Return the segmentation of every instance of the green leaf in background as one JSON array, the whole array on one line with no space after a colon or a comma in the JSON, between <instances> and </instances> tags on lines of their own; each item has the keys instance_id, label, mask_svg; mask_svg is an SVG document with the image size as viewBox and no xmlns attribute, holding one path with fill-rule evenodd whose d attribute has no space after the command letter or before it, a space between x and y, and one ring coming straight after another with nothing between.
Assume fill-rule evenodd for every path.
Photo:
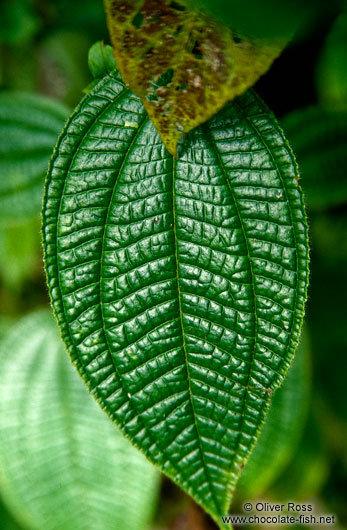
<instances>
[{"instance_id":1,"label":"green leaf in background","mask_svg":"<svg viewBox=\"0 0 347 530\"><path fill-rule=\"evenodd\" d=\"M47 3L49 9L54 6L57 17L61 25L75 32L80 32L82 30L85 34L92 35L94 41L104 32L106 37L105 16L102 1L96 0L74 0L72 3L71 0L59 0L58 2L55 0L49 0L43 4Z\"/></svg>"},{"instance_id":2,"label":"green leaf in background","mask_svg":"<svg viewBox=\"0 0 347 530\"><path fill-rule=\"evenodd\" d=\"M0 341L1 341L11 327L12 321L11 317L6 316L2 314L0 316Z\"/></svg>"},{"instance_id":3,"label":"green leaf in background","mask_svg":"<svg viewBox=\"0 0 347 530\"><path fill-rule=\"evenodd\" d=\"M313 256L308 319L312 341L312 347L315 354L315 381L323 400L330 410L330 414L337 418L347 433L347 412L345 396L346 390L347 356L347 336L346 332L347 312L347 284L346 280L347 260L347 214L345 208L340 208L332 211L311 215L311 235ZM338 428L331 429L327 427L327 435L333 437L338 435ZM342 439L342 450L345 455L345 444L346 434ZM333 354L335 363L330 363Z\"/></svg>"},{"instance_id":4,"label":"green leaf in background","mask_svg":"<svg viewBox=\"0 0 347 530\"><path fill-rule=\"evenodd\" d=\"M113 50L111 46L105 44L101 41L97 41L90 49L88 55L88 65L91 72L94 78L100 78L107 74L112 72L116 67L116 63L113 54Z\"/></svg>"},{"instance_id":5,"label":"green leaf in background","mask_svg":"<svg viewBox=\"0 0 347 530\"><path fill-rule=\"evenodd\" d=\"M80 31L81 32L65 30L51 31L48 36L40 43L37 54L39 58L40 66L40 86L44 91L60 101L64 101L67 105L75 106L80 99L83 88L90 82L91 78L86 58L89 49L93 42L88 35Z\"/></svg>"},{"instance_id":6,"label":"green leaf in background","mask_svg":"<svg viewBox=\"0 0 347 530\"><path fill-rule=\"evenodd\" d=\"M43 190L43 178L47 170L48 162L59 133L69 112L66 107L56 102L41 96L17 93L3 92L0 95L0 224L5 222L17 223L29 217L38 217L41 209Z\"/></svg>"},{"instance_id":7,"label":"green leaf in background","mask_svg":"<svg viewBox=\"0 0 347 530\"><path fill-rule=\"evenodd\" d=\"M306 201L311 210L319 210L341 204L347 203L347 180L346 176L347 158L347 111L339 111L318 106L300 109L284 117L281 123L293 149L299 165Z\"/></svg>"},{"instance_id":8,"label":"green leaf in background","mask_svg":"<svg viewBox=\"0 0 347 530\"><path fill-rule=\"evenodd\" d=\"M285 467L295 452L303 429L309 405L310 373L307 338L304 333L297 351L293 364L282 387L274 394L268 416L256 446L241 476L239 484L239 495L246 499L250 499L263 494Z\"/></svg>"},{"instance_id":9,"label":"green leaf in background","mask_svg":"<svg viewBox=\"0 0 347 530\"><path fill-rule=\"evenodd\" d=\"M69 363L54 320L48 310L29 315L13 327L3 341L0 349L1 369L0 402L0 490L4 499L16 517L27 529L38 530L146 530L151 517L158 487L158 476L152 465L123 438L114 426L100 410Z\"/></svg>"},{"instance_id":10,"label":"green leaf in background","mask_svg":"<svg viewBox=\"0 0 347 530\"><path fill-rule=\"evenodd\" d=\"M40 20L32 6L31 3L26 0L12 0L9 2L2 2L0 5L0 44L4 43L19 47L27 45L28 43L40 28Z\"/></svg>"},{"instance_id":11,"label":"green leaf in background","mask_svg":"<svg viewBox=\"0 0 347 530\"><path fill-rule=\"evenodd\" d=\"M192 0L195 4L204 6L215 16L225 23L236 29L243 34L253 36L260 38L277 38L283 36L290 37L294 31L304 24L320 10L325 10L329 7L337 6L341 2L332 0L327 7L326 0L261 0L242 0L242 3L238 0Z\"/></svg>"},{"instance_id":12,"label":"green leaf in background","mask_svg":"<svg viewBox=\"0 0 347 530\"><path fill-rule=\"evenodd\" d=\"M14 519L12 515L5 506L2 502L1 497L0 499L0 526L1 530L26 530L26 527L20 526L18 522Z\"/></svg>"},{"instance_id":13,"label":"green leaf in background","mask_svg":"<svg viewBox=\"0 0 347 530\"><path fill-rule=\"evenodd\" d=\"M228 102L245 91L257 81L259 77L267 71L275 58L279 55L286 43L283 39L267 41L246 37L202 11L188 0L161 0L154 9L152 0L105 0L108 25L118 67L124 81L136 95L140 97L149 115L168 151L175 156L178 142L183 135L210 118Z\"/></svg>"},{"instance_id":14,"label":"green leaf in background","mask_svg":"<svg viewBox=\"0 0 347 530\"><path fill-rule=\"evenodd\" d=\"M88 58L88 66L90 71L94 78L86 87L83 92L87 93L93 88L94 88L104 75L112 73L116 68L116 63L113 54L113 48L109 45L105 45L103 41L98 41L89 49Z\"/></svg>"},{"instance_id":15,"label":"green leaf in background","mask_svg":"<svg viewBox=\"0 0 347 530\"><path fill-rule=\"evenodd\" d=\"M317 86L318 92L321 102L327 105L336 107L340 109L347 109L347 63L346 59L347 55L347 12L342 12L337 18L326 40L317 68Z\"/></svg>"},{"instance_id":16,"label":"green leaf in background","mask_svg":"<svg viewBox=\"0 0 347 530\"><path fill-rule=\"evenodd\" d=\"M140 102L115 76L106 76L83 100L70 119L54 153L47 181L43 224L46 269L53 306L73 361L103 408L150 460L197 500L221 525L220 516L226 514L238 476L256 441L267 410L269 391L279 387L292 359L299 336L307 283L307 242L306 223L294 157L274 117L256 95L250 92L231 104L207 124L191 132L175 160L166 150Z\"/></svg>"},{"instance_id":17,"label":"green leaf in background","mask_svg":"<svg viewBox=\"0 0 347 530\"><path fill-rule=\"evenodd\" d=\"M30 93L37 91L37 80L39 73L37 56L32 53L28 53L27 45L22 47L10 48L5 55L0 57L2 64L1 90L11 90L13 95L15 91L19 92Z\"/></svg>"},{"instance_id":18,"label":"green leaf in background","mask_svg":"<svg viewBox=\"0 0 347 530\"><path fill-rule=\"evenodd\" d=\"M277 500L288 501L295 491L295 500L299 502L305 502L310 498L314 498L320 491L327 477L329 469L328 455L322 441L321 424L311 411L307 420L302 438L291 461L271 489L273 495ZM319 411L319 417L321 417L321 411Z\"/></svg>"},{"instance_id":19,"label":"green leaf in background","mask_svg":"<svg viewBox=\"0 0 347 530\"><path fill-rule=\"evenodd\" d=\"M42 269L42 254L40 240L40 225L38 219L30 219L25 222L0 226L0 269L1 279L4 284L15 291L20 290L26 280Z\"/></svg>"}]
</instances>

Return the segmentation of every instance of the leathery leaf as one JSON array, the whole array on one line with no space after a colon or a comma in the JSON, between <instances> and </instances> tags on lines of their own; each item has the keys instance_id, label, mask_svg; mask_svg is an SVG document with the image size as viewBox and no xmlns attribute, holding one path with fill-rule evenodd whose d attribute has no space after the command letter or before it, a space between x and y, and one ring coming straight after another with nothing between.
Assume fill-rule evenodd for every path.
<instances>
[{"instance_id":1,"label":"leathery leaf","mask_svg":"<svg viewBox=\"0 0 347 530\"><path fill-rule=\"evenodd\" d=\"M187 135L176 160L167 152L140 101L113 75L106 76L83 100L70 119L55 150L46 185L43 226L46 270L53 306L72 360L102 407L149 459L198 501L223 528L220 517L226 514L235 484L259 434L272 392L280 384L292 359L299 336L306 293L308 252L305 216L294 157L274 117L254 93L243 94L209 122Z\"/></svg>"},{"instance_id":2,"label":"leathery leaf","mask_svg":"<svg viewBox=\"0 0 347 530\"><path fill-rule=\"evenodd\" d=\"M254 84L261 75L266 72L285 44L287 39L264 39L254 38L243 35L211 17L210 13L205 12L188 0L163 0L159 2L151 0L105 0L108 25L118 67L123 79L141 99L151 119L170 153L175 155L178 141L184 134L207 120L223 107L225 103L241 93Z\"/></svg>"}]
</instances>

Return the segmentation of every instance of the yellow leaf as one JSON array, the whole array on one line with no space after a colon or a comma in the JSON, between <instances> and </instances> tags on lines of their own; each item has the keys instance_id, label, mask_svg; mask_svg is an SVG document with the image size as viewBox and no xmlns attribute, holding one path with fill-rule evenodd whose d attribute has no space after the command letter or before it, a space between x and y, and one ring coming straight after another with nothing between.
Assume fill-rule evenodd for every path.
<instances>
[{"instance_id":1,"label":"yellow leaf","mask_svg":"<svg viewBox=\"0 0 347 530\"><path fill-rule=\"evenodd\" d=\"M105 0L108 24L118 68L125 82L135 94L140 97L150 117L169 152L175 156L178 142L183 135L208 119L224 106L226 102L248 89L266 71L285 45L284 39L267 41L242 36L192 5L186 0Z\"/></svg>"}]
</instances>

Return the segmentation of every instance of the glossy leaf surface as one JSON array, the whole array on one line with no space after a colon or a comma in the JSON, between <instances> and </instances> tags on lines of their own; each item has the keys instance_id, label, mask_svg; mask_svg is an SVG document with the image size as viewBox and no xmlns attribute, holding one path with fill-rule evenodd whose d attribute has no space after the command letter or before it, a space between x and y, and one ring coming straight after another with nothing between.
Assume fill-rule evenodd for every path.
<instances>
[{"instance_id":1,"label":"glossy leaf surface","mask_svg":"<svg viewBox=\"0 0 347 530\"><path fill-rule=\"evenodd\" d=\"M45 97L19 93L2 93L0 95L0 221L14 220L39 215L41 208L44 183L43 179L48 167L48 163L58 136L69 113L66 107Z\"/></svg>"},{"instance_id":2,"label":"glossy leaf surface","mask_svg":"<svg viewBox=\"0 0 347 530\"><path fill-rule=\"evenodd\" d=\"M35 530L146 530L151 516L158 483L158 476L152 465L126 440L100 410L71 366L60 338L54 319L49 311L41 311L26 317L9 331L0 347L1 373L0 398L0 444L1 490L5 501L24 528Z\"/></svg>"},{"instance_id":3,"label":"glossy leaf surface","mask_svg":"<svg viewBox=\"0 0 347 530\"><path fill-rule=\"evenodd\" d=\"M46 270L54 309L73 361L103 408L128 436L148 457L210 512L217 521L225 514L239 473L256 440L267 409L269 391L280 384L292 358L301 325L307 278L307 253L306 224L294 158L276 121L255 93L244 95L205 125L189 134L175 160L166 150L138 98L130 93L118 79L108 75L82 102L72 116L55 151L48 178L44 208L44 237Z\"/></svg>"},{"instance_id":4,"label":"glossy leaf surface","mask_svg":"<svg viewBox=\"0 0 347 530\"><path fill-rule=\"evenodd\" d=\"M346 144L347 140L347 110L339 110L329 109L319 106L300 109L285 116L281 123L295 153L299 164L303 187L308 205L311 209L318 210L341 204L347 203L347 180L346 176L347 154Z\"/></svg>"},{"instance_id":5,"label":"glossy leaf surface","mask_svg":"<svg viewBox=\"0 0 347 530\"><path fill-rule=\"evenodd\" d=\"M277 390L273 396L267 419L255 448L241 476L239 484L239 492L242 496L243 500L258 497L263 494L284 469L296 450L304 425L308 409L310 389L310 365L308 347L308 338L303 333L295 358L282 387Z\"/></svg>"},{"instance_id":6,"label":"glossy leaf surface","mask_svg":"<svg viewBox=\"0 0 347 530\"><path fill-rule=\"evenodd\" d=\"M223 107L225 103L246 90L255 83L260 76L266 72L286 43L286 39L272 40L249 38L230 28L202 11L189 0L170 1L166 0L159 2L151 0L104 0L108 19L108 25L118 67L124 81L141 99L151 119L170 153L175 155L178 141L184 134L207 120Z\"/></svg>"}]
</instances>

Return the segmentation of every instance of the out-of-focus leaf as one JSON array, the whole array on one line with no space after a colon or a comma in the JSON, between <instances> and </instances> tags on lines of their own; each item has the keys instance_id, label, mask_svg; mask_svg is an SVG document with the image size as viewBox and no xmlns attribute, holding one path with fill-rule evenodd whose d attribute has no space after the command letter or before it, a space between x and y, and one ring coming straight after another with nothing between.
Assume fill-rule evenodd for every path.
<instances>
[{"instance_id":1,"label":"out-of-focus leaf","mask_svg":"<svg viewBox=\"0 0 347 530\"><path fill-rule=\"evenodd\" d=\"M296 155L302 180L302 185L308 205L311 209L319 210L347 202L347 111L328 109L318 106L298 110L284 117L281 123Z\"/></svg>"},{"instance_id":2,"label":"out-of-focus leaf","mask_svg":"<svg viewBox=\"0 0 347 530\"><path fill-rule=\"evenodd\" d=\"M336 20L328 36L319 61L317 69L317 87L320 98L323 103L340 108L347 108L347 12L343 12Z\"/></svg>"},{"instance_id":3,"label":"out-of-focus leaf","mask_svg":"<svg viewBox=\"0 0 347 530\"><path fill-rule=\"evenodd\" d=\"M346 424L347 418L346 394L347 352L347 335L346 331L347 313L347 284L346 280L347 260L347 214L340 209L334 212L311 216L312 259L309 304L307 317L315 360L315 380L321 396L329 407L333 415Z\"/></svg>"},{"instance_id":4,"label":"out-of-focus leaf","mask_svg":"<svg viewBox=\"0 0 347 530\"><path fill-rule=\"evenodd\" d=\"M295 454L271 489L272 496L277 499L287 500L293 498L298 501L305 501L316 496L319 492L327 477L328 471L328 456L322 442L320 428L315 417L311 412L306 423L303 435L296 450Z\"/></svg>"},{"instance_id":5,"label":"out-of-focus leaf","mask_svg":"<svg viewBox=\"0 0 347 530\"><path fill-rule=\"evenodd\" d=\"M98 41L91 47L88 53L88 65L91 72L94 78L100 78L107 74L112 72L116 67L116 63L113 55L113 51L112 47L103 43L103 41Z\"/></svg>"},{"instance_id":6,"label":"out-of-focus leaf","mask_svg":"<svg viewBox=\"0 0 347 530\"><path fill-rule=\"evenodd\" d=\"M0 57L0 60L3 59L3 71L2 88L5 90L34 93L38 88L38 60L36 54L28 51L28 47L24 46L9 49L9 48L2 47L3 52Z\"/></svg>"},{"instance_id":7,"label":"out-of-focus leaf","mask_svg":"<svg viewBox=\"0 0 347 530\"><path fill-rule=\"evenodd\" d=\"M0 272L2 281L14 290L19 290L22 286L23 282L38 270L41 266L40 228L38 219L31 219L20 224L10 223L8 226L4 225L0 225Z\"/></svg>"},{"instance_id":8,"label":"out-of-focus leaf","mask_svg":"<svg viewBox=\"0 0 347 530\"><path fill-rule=\"evenodd\" d=\"M269 402L269 389L275 390L282 381L296 349L306 293L308 248L305 216L294 157L272 113L252 91L240 97L202 127L192 132L185 140L176 160L166 151L139 98L129 92L116 74L105 76L74 111L56 147L47 180L43 224L46 269L52 302L69 351L86 383L116 423L152 461L198 501L221 525L242 467L258 437Z\"/></svg>"},{"instance_id":9,"label":"out-of-focus leaf","mask_svg":"<svg viewBox=\"0 0 347 530\"><path fill-rule=\"evenodd\" d=\"M340 269L342 273L347 265L347 216L345 212L342 210L331 211L318 214L311 216L311 231L312 245L317 261L312 264L312 267L320 271L324 274L323 269ZM341 334L345 333L345 329L341 329ZM328 334L327 340L331 339ZM340 311L340 307L336 310Z\"/></svg>"},{"instance_id":10,"label":"out-of-focus leaf","mask_svg":"<svg viewBox=\"0 0 347 530\"><path fill-rule=\"evenodd\" d=\"M254 0L194 0L195 4L204 6L216 17L233 28L237 29L246 35L255 36L261 38L274 38L282 36L290 37L297 28L306 21L313 12L320 8L326 7L325 0Z\"/></svg>"},{"instance_id":11,"label":"out-of-focus leaf","mask_svg":"<svg viewBox=\"0 0 347 530\"><path fill-rule=\"evenodd\" d=\"M11 221L17 222L26 218L40 215L43 190L43 178L47 170L48 162L59 133L69 112L65 106L44 97L18 93L2 92L0 96L0 223Z\"/></svg>"},{"instance_id":12,"label":"out-of-focus leaf","mask_svg":"<svg viewBox=\"0 0 347 530\"><path fill-rule=\"evenodd\" d=\"M13 323L11 318L6 315L2 315L1 313L0 318L0 342L6 334L10 328L12 323ZM1 505L1 501L0 503ZM1 529L1 525L0 527Z\"/></svg>"},{"instance_id":13,"label":"out-of-focus leaf","mask_svg":"<svg viewBox=\"0 0 347 530\"><path fill-rule=\"evenodd\" d=\"M3 85L4 70L3 69L3 58L0 53L0 86Z\"/></svg>"},{"instance_id":14,"label":"out-of-focus leaf","mask_svg":"<svg viewBox=\"0 0 347 530\"><path fill-rule=\"evenodd\" d=\"M139 96L166 147L171 154L175 155L178 140L186 133L212 116L230 100L252 86L261 75L266 72L285 44L283 40L262 40L246 37L219 22L192 5L186 0L154 2L150 0L105 0L109 28L118 68L125 82L135 94Z\"/></svg>"},{"instance_id":15,"label":"out-of-focus leaf","mask_svg":"<svg viewBox=\"0 0 347 530\"><path fill-rule=\"evenodd\" d=\"M158 476L152 465L125 439L101 411L69 363L54 320L49 311L41 311L25 318L10 330L0 347L1 378L0 393L0 484L4 500L19 520L33 530L145 530L152 514L158 483Z\"/></svg>"},{"instance_id":16,"label":"out-of-focus leaf","mask_svg":"<svg viewBox=\"0 0 347 530\"><path fill-rule=\"evenodd\" d=\"M26 527L21 526L13 517L12 515L5 506L0 497L0 529L3 530L26 530Z\"/></svg>"},{"instance_id":17,"label":"out-of-focus leaf","mask_svg":"<svg viewBox=\"0 0 347 530\"><path fill-rule=\"evenodd\" d=\"M51 96L70 105L74 105L80 100L83 90L90 80L90 75L87 60L88 51L93 42L86 34L76 31L65 31L52 31L49 35L41 44L38 51L40 66L40 84L42 89Z\"/></svg>"},{"instance_id":18,"label":"out-of-focus leaf","mask_svg":"<svg viewBox=\"0 0 347 530\"><path fill-rule=\"evenodd\" d=\"M308 408L310 384L309 383L310 377L308 343L306 335L304 332L292 366L282 387L275 392L267 419L257 444L241 476L239 484L239 495L245 499L255 497L262 494L283 470L293 455L301 434Z\"/></svg>"},{"instance_id":19,"label":"out-of-focus leaf","mask_svg":"<svg viewBox=\"0 0 347 530\"><path fill-rule=\"evenodd\" d=\"M93 43L96 39L106 37L105 19L105 15L103 7L102 0L54 0L50 0L49 4L54 6L57 18L56 23L61 27L63 27L74 33L82 31L91 37Z\"/></svg>"},{"instance_id":20,"label":"out-of-focus leaf","mask_svg":"<svg viewBox=\"0 0 347 530\"><path fill-rule=\"evenodd\" d=\"M28 41L30 41L40 27L40 20L28 1L24 0L13 0L9 1L3 1L0 5L0 42L5 43L10 45L21 46L27 45Z\"/></svg>"}]
</instances>

